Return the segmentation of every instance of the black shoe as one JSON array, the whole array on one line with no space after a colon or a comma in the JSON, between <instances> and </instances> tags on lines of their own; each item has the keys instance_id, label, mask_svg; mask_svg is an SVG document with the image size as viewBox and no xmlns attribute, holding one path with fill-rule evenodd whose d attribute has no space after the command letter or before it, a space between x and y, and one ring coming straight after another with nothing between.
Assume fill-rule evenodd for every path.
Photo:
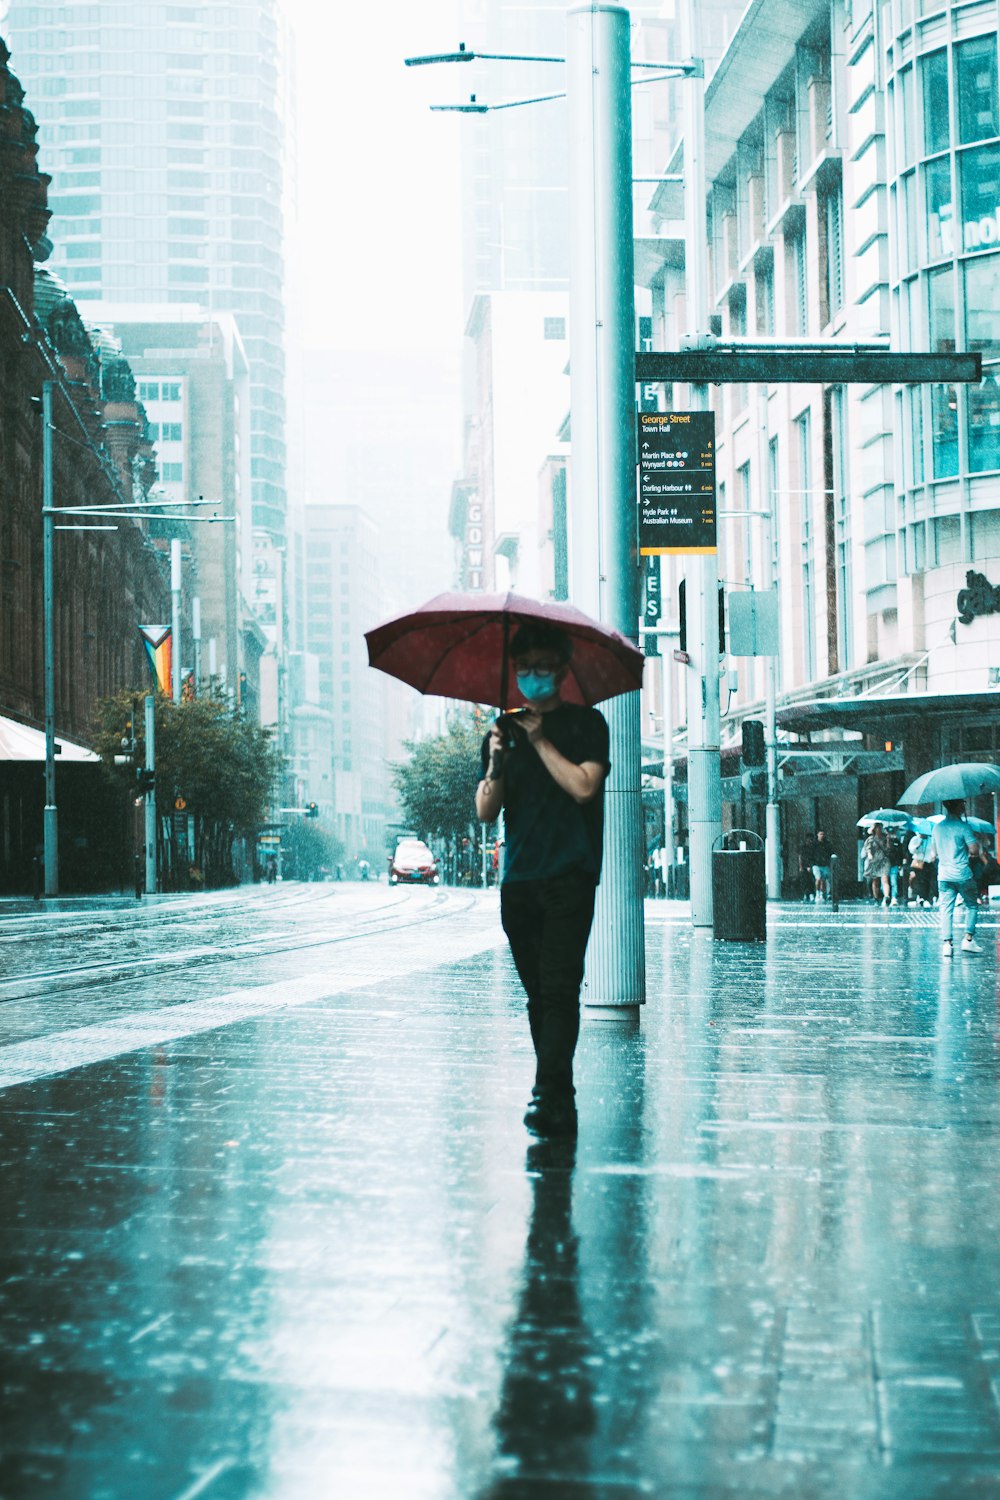
<instances>
[{"instance_id":1,"label":"black shoe","mask_svg":"<svg viewBox=\"0 0 1000 1500\"><path fill-rule=\"evenodd\" d=\"M578 1127L576 1107L572 1099L556 1099L534 1096L529 1104L524 1117L524 1123L529 1132L539 1137L551 1138L558 1137L575 1137Z\"/></svg>"}]
</instances>

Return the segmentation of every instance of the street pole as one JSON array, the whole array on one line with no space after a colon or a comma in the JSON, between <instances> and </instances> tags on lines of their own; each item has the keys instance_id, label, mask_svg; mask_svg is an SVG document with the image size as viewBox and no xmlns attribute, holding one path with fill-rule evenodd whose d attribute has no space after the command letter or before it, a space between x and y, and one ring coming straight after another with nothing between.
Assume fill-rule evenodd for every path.
<instances>
[{"instance_id":1,"label":"street pole","mask_svg":"<svg viewBox=\"0 0 1000 1500\"><path fill-rule=\"evenodd\" d=\"M198 697L201 677L201 625L200 596L195 596L192 602L192 628L194 667L194 696Z\"/></svg>"},{"instance_id":2,"label":"street pole","mask_svg":"<svg viewBox=\"0 0 1000 1500\"><path fill-rule=\"evenodd\" d=\"M715 552L693 557L687 575L687 648L690 659L687 708L688 746L689 861L692 923L696 928L713 926L712 850L721 829L721 711L719 693L718 558ZM685 186L685 289L688 337L695 345L709 333L705 219L704 78L692 75L685 88L684 168ZM696 0L683 0L683 50L686 56L699 57ZM693 410L709 409L707 385L690 385L690 405Z\"/></svg>"},{"instance_id":3,"label":"street pole","mask_svg":"<svg viewBox=\"0 0 1000 1500\"><path fill-rule=\"evenodd\" d=\"M765 656L765 732L767 799L765 813L765 875L768 900L781 900L782 876L776 711L779 659L777 654ZM758 465L759 472L758 495L763 527L763 546L765 587L771 591L779 587L774 563L774 507L777 499L770 491L768 479L769 445L767 390L766 385L758 385L758 398L760 406Z\"/></svg>"},{"instance_id":4,"label":"street pole","mask_svg":"<svg viewBox=\"0 0 1000 1500\"><path fill-rule=\"evenodd\" d=\"M630 15L623 6L589 3L571 8L567 18L567 92L570 142L571 362L573 602L630 638L636 640L639 585L636 549L635 335L632 204ZM645 998L642 872L641 737L639 694L635 692L612 699L604 708L609 725L611 769L605 795L605 860L588 952L583 997L591 1017L610 1020L635 1018Z\"/></svg>"},{"instance_id":5,"label":"street pole","mask_svg":"<svg viewBox=\"0 0 1000 1500\"><path fill-rule=\"evenodd\" d=\"M51 896L58 895L58 819L55 782L55 728L53 527L54 523L53 422L53 382L46 380L42 388L43 458L43 585L44 647L45 785L45 803L43 815L44 879L44 895Z\"/></svg>"},{"instance_id":6,"label":"street pole","mask_svg":"<svg viewBox=\"0 0 1000 1500\"><path fill-rule=\"evenodd\" d=\"M671 661L664 639L660 641L661 687L663 721L662 732L663 741L664 815L664 828L662 878L665 895L669 894L669 885L674 863L674 816L673 779L673 693Z\"/></svg>"},{"instance_id":7,"label":"street pole","mask_svg":"<svg viewBox=\"0 0 1000 1500\"><path fill-rule=\"evenodd\" d=\"M173 701L178 704L181 699L181 543L179 538L172 538L171 544L172 637L171 642Z\"/></svg>"},{"instance_id":8,"label":"street pole","mask_svg":"<svg viewBox=\"0 0 1000 1500\"><path fill-rule=\"evenodd\" d=\"M155 893L157 889L156 791L152 788L146 792L144 811L145 871L145 889L147 894ZM145 769L151 773L155 771L155 700L153 695L146 695L144 700L145 718Z\"/></svg>"}]
</instances>

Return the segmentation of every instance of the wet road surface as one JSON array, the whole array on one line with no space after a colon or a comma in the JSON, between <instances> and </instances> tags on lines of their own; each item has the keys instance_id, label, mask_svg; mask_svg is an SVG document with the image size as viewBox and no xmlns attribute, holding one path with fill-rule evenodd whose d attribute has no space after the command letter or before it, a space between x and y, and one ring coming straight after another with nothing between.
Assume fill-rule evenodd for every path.
<instances>
[{"instance_id":1,"label":"wet road surface","mask_svg":"<svg viewBox=\"0 0 1000 1500\"><path fill-rule=\"evenodd\" d=\"M495 895L346 885L285 887L51 912L0 907L0 1497L4 1500L368 1500L620 1500L624 1497L1000 1497L1000 1117L996 919L981 924L984 954L941 963L935 914L784 907L773 911L767 947L715 944L672 902L648 907L649 999L640 1027L586 1025L578 1054L579 1144L532 1144L520 1124L533 1067L518 985L501 939Z\"/></svg>"}]
</instances>

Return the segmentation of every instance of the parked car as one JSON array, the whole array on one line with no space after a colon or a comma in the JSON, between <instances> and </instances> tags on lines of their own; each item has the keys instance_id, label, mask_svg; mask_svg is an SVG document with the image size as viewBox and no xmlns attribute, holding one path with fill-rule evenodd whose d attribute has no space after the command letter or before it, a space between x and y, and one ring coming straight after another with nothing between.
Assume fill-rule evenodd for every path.
<instances>
[{"instance_id":1,"label":"parked car","mask_svg":"<svg viewBox=\"0 0 1000 1500\"><path fill-rule=\"evenodd\" d=\"M431 851L424 842L414 839L408 839L398 842L390 863L389 881L392 886L398 883L422 883L434 885L439 883L439 872L437 863Z\"/></svg>"}]
</instances>

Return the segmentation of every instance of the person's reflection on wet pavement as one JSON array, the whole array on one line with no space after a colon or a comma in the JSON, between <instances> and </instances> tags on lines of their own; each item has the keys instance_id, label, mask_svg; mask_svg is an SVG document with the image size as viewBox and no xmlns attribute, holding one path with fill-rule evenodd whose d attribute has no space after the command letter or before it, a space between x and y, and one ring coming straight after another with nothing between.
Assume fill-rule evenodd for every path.
<instances>
[{"instance_id":1,"label":"person's reflection on wet pavement","mask_svg":"<svg viewBox=\"0 0 1000 1500\"><path fill-rule=\"evenodd\" d=\"M481 1500L530 1495L536 1483L547 1493L568 1474L586 1475L588 1446L596 1427L594 1374L589 1362L594 1356L594 1341L583 1315L580 1290L580 1242L573 1226L572 1201L577 1142L570 1140L539 1140L527 1148L526 1170L531 1180L532 1202L518 1306L507 1337L505 1367L498 1406L492 1420L497 1442L494 1480L481 1495Z\"/></svg>"}]
</instances>

